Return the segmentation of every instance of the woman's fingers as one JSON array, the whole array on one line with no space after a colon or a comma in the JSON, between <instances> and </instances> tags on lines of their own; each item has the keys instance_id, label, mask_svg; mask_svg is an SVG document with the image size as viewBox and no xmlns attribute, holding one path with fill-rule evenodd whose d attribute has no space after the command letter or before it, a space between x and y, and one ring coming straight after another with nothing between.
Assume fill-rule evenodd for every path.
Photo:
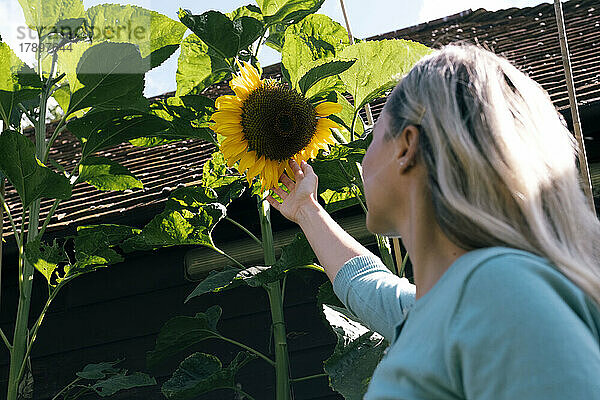
<instances>
[{"instance_id":1,"label":"woman's fingers","mask_svg":"<svg viewBox=\"0 0 600 400\"><path fill-rule=\"evenodd\" d=\"M291 191L295 186L295 182L285 174L285 171L280 177L280 182L284 184L287 188L287 189Z\"/></svg>"},{"instance_id":2,"label":"woman's fingers","mask_svg":"<svg viewBox=\"0 0 600 400\"><path fill-rule=\"evenodd\" d=\"M272 189L276 194L284 200L288 195L288 193L284 191L284 190L277 186L274 186Z\"/></svg>"},{"instance_id":3,"label":"woman's fingers","mask_svg":"<svg viewBox=\"0 0 600 400\"><path fill-rule=\"evenodd\" d=\"M281 205L281 203L280 203L270 195L269 195L265 198L271 206L277 210L279 210Z\"/></svg>"},{"instance_id":4,"label":"woman's fingers","mask_svg":"<svg viewBox=\"0 0 600 400\"><path fill-rule=\"evenodd\" d=\"M304 177L304 174L300 166L295 160L291 159L290 158L289 164L293 171L297 181L298 181Z\"/></svg>"}]
</instances>

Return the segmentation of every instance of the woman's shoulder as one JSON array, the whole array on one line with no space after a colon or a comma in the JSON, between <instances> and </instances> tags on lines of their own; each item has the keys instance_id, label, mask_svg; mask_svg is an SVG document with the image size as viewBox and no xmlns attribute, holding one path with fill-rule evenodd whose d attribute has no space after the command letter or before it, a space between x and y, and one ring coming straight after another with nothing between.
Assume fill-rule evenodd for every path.
<instances>
[{"instance_id":1,"label":"woman's shoulder","mask_svg":"<svg viewBox=\"0 0 600 400\"><path fill-rule=\"evenodd\" d=\"M596 303L547 259L527 251L505 247L491 247L470 252L472 262L463 269L464 276L462 285L454 314L482 314L493 320L503 318L522 323L525 318L535 319L547 314L556 316L574 315L586 323L597 337L600 329L600 311Z\"/></svg>"}]
</instances>

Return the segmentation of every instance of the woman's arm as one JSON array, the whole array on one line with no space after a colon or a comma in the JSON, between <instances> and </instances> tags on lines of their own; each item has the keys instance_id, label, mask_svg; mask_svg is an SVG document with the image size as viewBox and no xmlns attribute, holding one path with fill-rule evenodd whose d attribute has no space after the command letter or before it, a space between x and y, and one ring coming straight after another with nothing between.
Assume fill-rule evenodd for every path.
<instances>
[{"instance_id":1,"label":"woman's arm","mask_svg":"<svg viewBox=\"0 0 600 400\"><path fill-rule=\"evenodd\" d=\"M355 240L352 236L345 232L317 202L317 189L318 179L309 165L303 162L301 167L293 161L289 161L296 179L296 183L284 174L280 180L288 189L289 193L279 188L272 188L283 200L282 204L270 196L266 198L270 204L287 218L299 224L332 283L336 294L354 316L361 320L372 330L381 334L390 341L393 339L396 325L405 319L408 311L413 305L415 300L415 287L405 278L401 278L391 273L383 264L380 259Z\"/></svg>"},{"instance_id":2,"label":"woman's arm","mask_svg":"<svg viewBox=\"0 0 600 400\"><path fill-rule=\"evenodd\" d=\"M300 167L293 159L290 163L296 179L296 183L284 174L281 178L281 182L287 187L289 193L279 188L272 188L284 201L280 203L270 196L267 197L267 201L287 218L297 223L305 234L321 265L325 270L327 275L332 282L340 269L350 259L360 255L375 256L338 225L316 200L317 193L318 179L311 166L303 161Z\"/></svg>"}]
</instances>

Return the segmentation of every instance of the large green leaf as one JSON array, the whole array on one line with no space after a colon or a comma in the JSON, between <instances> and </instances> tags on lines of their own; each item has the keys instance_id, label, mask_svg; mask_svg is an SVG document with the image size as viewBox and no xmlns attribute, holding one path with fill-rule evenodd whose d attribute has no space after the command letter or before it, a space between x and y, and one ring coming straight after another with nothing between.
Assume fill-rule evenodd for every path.
<instances>
[{"instance_id":1,"label":"large green leaf","mask_svg":"<svg viewBox=\"0 0 600 400\"><path fill-rule=\"evenodd\" d=\"M329 153L320 152L316 158L310 162L312 166L319 178L319 185L318 192L325 202L327 211L332 212L358 204L357 195L363 195L360 191L361 175L359 168L357 164L361 163L369 143L371 135L364 139L359 139L349 143L331 146Z\"/></svg>"},{"instance_id":2,"label":"large green leaf","mask_svg":"<svg viewBox=\"0 0 600 400\"><path fill-rule=\"evenodd\" d=\"M20 129L20 118L17 118L16 125L12 114L21 115L17 107L18 103L28 99L32 99L39 95L41 91L42 83L33 69L19 59L9 46L5 42L0 42L0 118L8 124L12 122L13 127ZM8 129L7 124L3 128Z\"/></svg>"},{"instance_id":3,"label":"large green leaf","mask_svg":"<svg viewBox=\"0 0 600 400\"><path fill-rule=\"evenodd\" d=\"M85 366L82 371L77 372L76 375L81 378L90 380L97 379L105 379L108 375L118 373L120 369L114 366L118 364L124 360L122 359L109 362L93 363Z\"/></svg>"},{"instance_id":4,"label":"large green leaf","mask_svg":"<svg viewBox=\"0 0 600 400\"><path fill-rule=\"evenodd\" d=\"M81 86L75 90L71 87L72 93L67 114L88 107L116 108L131 107L132 103L138 102L142 96L144 85L144 76L146 68L136 45L129 43L120 43L102 42L85 49L77 63L76 74L77 80Z\"/></svg>"},{"instance_id":5,"label":"large green leaf","mask_svg":"<svg viewBox=\"0 0 600 400\"><path fill-rule=\"evenodd\" d=\"M313 47L319 57L328 57L337 55L344 48L350 45L349 37L346 29L341 25L326 15L320 14L310 14L300 22L290 25L287 29L290 35L294 35L303 34L309 37Z\"/></svg>"},{"instance_id":6,"label":"large green leaf","mask_svg":"<svg viewBox=\"0 0 600 400\"><path fill-rule=\"evenodd\" d=\"M325 0L257 0L257 3L261 9L265 21L269 26L277 23L296 23L309 15L314 13L319 10Z\"/></svg>"},{"instance_id":7,"label":"large green leaf","mask_svg":"<svg viewBox=\"0 0 600 400\"><path fill-rule=\"evenodd\" d=\"M104 157L88 157L82 161L79 167L79 180L90 184L100 190L123 190L137 188L143 188L142 182L135 177L127 168L112 160Z\"/></svg>"},{"instance_id":8,"label":"large green leaf","mask_svg":"<svg viewBox=\"0 0 600 400\"><path fill-rule=\"evenodd\" d=\"M162 392L165 397L170 400L189 400L198 398L201 395L219 389L236 389L235 376L241 368L256 357L248 352L239 352L227 367L223 368L221 363L218 358L212 355L203 353L195 353L186 358L179 366L170 379L162 385Z\"/></svg>"},{"instance_id":9,"label":"large green leaf","mask_svg":"<svg viewBox=\"0 0 600 400\"><path fill-rule=\"evenodd\" d=\"M215 104L213 99L199 95L187 95L185 96L175 96L162 100L158 100L150 105L150 113L159 117L168 122L169 127L165 132L161 133L158 137L169 140L178 139L200 139L217 144L212 132L208 125L215 110Z\"/></svg>"},{"instance_id":10,"label":"large green leaf","mask_svg":"<svg viewBox=\"0 0 600 400\"><path fill-rule=\"evenodd\" d=\"M231 12L225 14L233 21L234 21L244 16L251 17L263 22L263 17L260 8L255 5L249 4L251 5L242 6Z\"/></svg>"},{"instance_id":11,"label":"large green leaf","mask_svg":"<svg viewBox=\"0 0 600 400\"><path fill-rule=\"evenodd\" d=\"M124 109L125 110L104 110L88 112L85 116L69 121L67 124L68 129L82 142L82 157L84 158L102 149L118 145L132 139L148 136L157 136L166 132L171 128L169 122L153 114Z\"/></svg>"},{"instance_id":12,"label":"large green leaf","mask_svg":"<svg viewBox=\"0 0 600 400\"><path fill-rule=\"evenodd\" d=\"M147 352L147 364L148 368L154 368L163 362L190 348L196 344L208 339L222 337L217 329L217 325L222 313L222 309L218 305L214 305L207 309L205 313L197 313L194 317L184 316L176 316L165 323L159 332L154 350Z\"/></svg>"},{"instance_id":13,"label":"large green leaf","mask_svg":"<svg viewBox=\"0 0 600 400\"><path fill-rule=\"evenodd\" d=\"M133 374L127 375L127 371L125 370L108 378L97 382L92 387L93 390L102 397L106 397L111 396L120 391L139 387L152 386L157 384L155 379L147 374L140 372L134 372Z\"/></svg>"},{"instance_id":14,"label":"large green leaf","mask_svg":"<svg viewBox=\"0 0 600 400\"><path fill-rule=\"evenodd\" d=\"M189 11L180 9L178 15L181 21L206 44L225 59L237 57L239 51L246 49L260 37L264 30L264 26L263 22L255 18L248 16L240 16L234 22L226 15L217 11L211 10L199 15L193 15Z\"/></svg>"},{"instance_id":15,"label":"large green leaf","mask_svg":"<svg viewBox=\"0 0 600 400\"><path fill-rule=\"evenodd\" d=\"M245 181L243 177L237 174L234 175L228 171L227 165L222 152L215 152L210 159L203 165L202 186L215 190L220 202L226 206L235 199L240 197L245 190Z\"/></svg>"},{"instance_id":16,"label":"large green leaf","mask_svg":"<svg viewBox=\"0 0 600 400\"><path fill-rule=\"evenodd\" d=\"M183 24L155 11L131 5L101 4L86 9L86 14L89 24L93 26L94 42L109 40L113 42L123 42L138 45L141 56L144 60L144 64L146 71L159 65L167 59L177 50L187 28Z\"/></svg>"},{"instance_id":17,"label":"large green leaf","mask_svg":"<svg viewBox=\"0 0 600 400\"><path fill-rule=\"evenodd\" d=\"M124 261L124 258L114 249L121 243L139 233L140 230L132 227L112 224L105 224L101 225L77 226L77 235L69 236L74 240L75 259L75 263L65 267L65 272L64 279L70 279L85 273L91 272L103 267Z\"/></svg>"},{"instance_id":18,"label":"large green leaf","mask_svg":"<svg viewBox=\"0 0 600 400\"><path fill-rule=\"evenodd\" d=\"M34 201L41 198L47 198L66 199L71 197L72 188L68 179L64 176L54 172L35 157L35 147L32 141L20 133L10 130L6 130L0 136L0 170L8 179L16 189L25 209Z\"/></svg>"},{"instance_id":19,"label":"large green leaf","mask_svg":"<svg viewBox=\"0 0 600 400\"><path fill-rule=\"evenodd\" d=\"M368 385L375 369L381 360L389 343L382 336L375 332L371 331L351 316L348 310L333 306L322 304L322 310L337 337L337 344L331 357L324 362L324 369L329 376L330 386L335 390L340 393L348 400L361 400L367 391Z\"/></svg>"},{"instance_id":20,"label":"large green leaf","mask_svg":"<svg viewBox=\"0 0 600 400\"><path fill-rule=\"evenodd\" d=\"M349 68L354 64L355 60L345 60L323 59L325 60L320 60L310 67L298 81L298 87L303 94L307 94L308 90L324 79L329 77L336 76ZM324 89L319 87L316 91L320 92Z\"/></svg>"},{"instance_id":21,"label":"large green leaf","mask_svg":"<svg viewBox=\"0 0 600 400\"><path fill-rule=\"evenodd\" d=\"M64 249L58 245L56 237L51 246L42 242L38 238L35 240L27 243L25 249L25 254L29 262L46 278L47 282L50 287L55 287L60 278L58 275L55 275L60 264L67 264L69 261Z\"/></svg>"},{"instance_id":22,"label":"large green leaf","mask_svg":"<svg viewBox=\"0 0 600 400\"><path fill-rule=\"evenodd\" d=\"M23 10L25 20L28 26L42 35L47 34L54 29L55 24L59 21L70 18L78 18L84 16L84 6L82 0L18 0Z\"/></svg>"},{"instance_id":23,"label":"large green leaf","mask_svg":"<svg viewBox=\"0 0 600 400\"><path fill-rule=\"evenodd\" d=\"M273 266L255 266L243 269L226 265L222 270L212 270L204 280L200 282L194 290L188 296L184 302L207 293L213 293L235 288L243 284L252 287L264 286L268 284L282 279L287 272L300 268L309 267L323 271L321 267L317 266L313 262L316 257L306 238L303 234L297 234L293 241L282 248L282 254Z\"/></svg>"},{"instance_id":24,"label":"large green leaf","mask_svg":"<svg viewBox=\"0 0 600 400\"><path fill-rule=\"evenodd\" d=\"M196 34L190 34L185 38L181 44L181 52L178 60L178 64L175 78L177 85L176 96L181 96L189 94L200 94L208 87L215 83L221 82L231 76L230 67L227 62L210 49Z\"/></svg>"},{"instance_id":25,"label":"large green leaf","mask_svg":"<svg viewBox=\"0 0 600 400\"><path fill-rule=\"evenodd\" d=\"M432 52L429 48L417 42L399 39L394 40L366 41L346 47L339 53L339 57L347 59L358 59L354 65L340 75L349 93L353 96L355 109L360 109L368 103L383 95L386 91L394 87L398 82L412 67L422 57Z\"/></svg>"}]
</instances>

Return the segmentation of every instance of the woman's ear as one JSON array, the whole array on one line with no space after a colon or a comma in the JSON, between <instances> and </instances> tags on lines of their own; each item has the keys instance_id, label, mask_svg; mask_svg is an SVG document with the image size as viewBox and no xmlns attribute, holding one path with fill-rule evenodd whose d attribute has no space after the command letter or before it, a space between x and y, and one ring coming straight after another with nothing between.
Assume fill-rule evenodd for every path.
<instances>
[{"instance_id":1,"label":"woman's ear","mask_svg":"<svg viewBox=\"0 0 600 400\"><path fill-rule=\"evenodd\" d=\"M399 168L401 173L406 170L416 164L419 142L420 131L413 125L407 125L402 132L400 136L396 140L396 155Z\"/></svg>"}]
</instances>

